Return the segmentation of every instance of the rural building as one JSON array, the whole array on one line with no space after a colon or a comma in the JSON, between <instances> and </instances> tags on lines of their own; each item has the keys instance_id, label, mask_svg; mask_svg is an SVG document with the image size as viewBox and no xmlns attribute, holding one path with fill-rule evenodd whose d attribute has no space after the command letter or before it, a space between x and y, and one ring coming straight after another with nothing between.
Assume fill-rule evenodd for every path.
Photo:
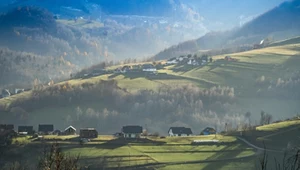
<instances>
[{"instance_id":1,"label":"rural building","mask_svg":"<svg viewBox=\"0 0 300 170\"><path fill-rule=\"evenodd\" d=\"M127 66L123 66L121 70L122 73L125 73L131 70L133 68L130 66L125 65Z\"/></svg>"},{"instance_id":2,"label":"rural building","mask_svg":"<svg viewBox=\"0 0 300 170\"><path fill-rule=\"evenodd\" d=\"M139 65L133 65L132 67L132 71L139 71L141 68L141 66Z\"/></svg>"},{"instance_id":3,"label":"rural building","mask_svg":"<svg viewBox=\"0 0 300 170\"><path fill-rule=\"evenodd\" d=\"M208 55L203 55L201 58L202 62L206 62L204 63L208 62L209 58L208 60Z\"/></svg>"},{"instance_id":4,"label":"rural building","mask_svg":"<svg viewBox=\"0 0 300 170\"><path fill-rule=\"evenodd\" d=\"M253 49L258 49L263 47L259 44L254 44L253 47Z\"/></svg>"},{"instance_id":5,"label":"rural building","mask_svg":"<svg viewBox=\"0 0 300 170\"><path fill-rule=\"evenodd\" d=\"M17 94L21 93L25 91L24 89L15 89L15 94Z\"/></svg>"},{"instance_id":6,"label":"rural building","mask_svg":"<svg viewBox=\"0 0 300 170\"><path fill-rule=\"evenodd\" d=\"M114 136L119 138L120 137L124 137L124 134L119 132L117 133L115 133Z\"/></svg>"},{"instance_id":7,"label":"rural building","mask_svg":"<svg viewBox=\"0 0 300 170\"><path fill-rule=\"evenodd\" d=\"M216 134L216 130L214 128L208 127L204 129L200 134L201 135L209 135Z\"/></svg>"},{"instance_id":8,"label":"rural building","mask_svg":"<svg viewBox=\"0 0 300 170\"><path fill-rule=\"evenodd\" d=\"M191 136L193 134L191 128L179 127L171 127L168 131L169 136Z\"/></svg>"},{"instance_id":9,"label":"rural building","mask_svg":"<svg viewBox=\"0 0 300 170\"><path fill-rule=\"evenodd\" d=\"M74 126L71 126L67 127L64 131L64 135L75 135L76 133L76 128L72 127Z\"/></svg>"},{"instance_id":10,"label":"rural building","mask_svg":"<svg viewBox=\"0 0 300 170\"><path fill-rule=\"evenodd\" d=\"M186 63L189 65L199 65L199 63L194 59L188 59L190 60Z\"/></svg>"},{"instance_id":11,"label":"rural building","mask_svg":"<svg viewBox=\"0 0 300 170\"><path fill-rule=\"evenodd\" d=\"M225 59L227 61L237 61L237 59L235 59L230 56L225 56L224 60Z\"/></svg>"},{"instance_id":12,"label":"rural building","mask_svg":"<svg viewBox=\"0 0 300 170\"><path fill-rule=\"evenodd\" d=\"M122 129L122 133L123 133L125 138L139 138L143 131L143 128L140 126L134 125L130 125L128 126L123 126Z\"/></svg>"},{"instance_id":13,"label":"rural building","mask_svg":"<svg viewBox=\"0 0 300 170\"><path fill-rule=\"evenodd\" d=\"M12 124L0 124L0 131L3 130L1 131L8 130L14 130L14 125Z\"/></svg>"},{"instance_id":14,"label":"rural building","mask_svg":"<svg viewBox=\"0 0 300 170\"><path fill-rule=\"evenodd\" d=\"M155 72L158 70L151 64L145 64L143 65L142 66L142 71L145 72Z\"/></svg>"},{"instance_id":15,"label":"rural building","mask_svg":"<svg viewBox=\"0 0 300 170\"><path fill-rule=\"evenodd\" d=\"M11 94L8 89L3 89L2 92L1 96L4 98L7 97L11 96Z\"/></svg>"},{"instance_id":16,"label":"rural building","mask_svg":"<svg viewBox=\"0 0 300 170\"><path fill-rule=\"evenodd\" d=\"M50 124L39 124L38 127L38 133L41 134L47 135L53 132L54 130L54 125Z\"/></svg>"},{"instance_id":17,"label":"rural building","mask_svg":"<svg viewBox=\"0 0 300 170\"><path fill-rule=\"evenodd\" d=\"M182 62L184 60L189 58L186 56L180 56L178 59L179 62Z\"/></svg>"},{"instance_id":18,"label":"rural building","mask_svg":"<svg viewBox=\"0 0 300 170\"><path fill-rule=\"evenodd\" d=\"M172 58L170 59L165 63L169 65L173 64L177 64L178 62L179 61L175 58Z\"/></svg>"},{"instance_id":19,"label":"rural building","mask_svg":"<svg viewBox=\"0 0 300 170\"><path fill-rule=\"evenodd\" d=\"M33 126L18 126L18 133L21 134L26 135L30 135L34 134Z\"/></svg>"},{"instance_id":20,"label":"rural building","mask_svg":"<svg viewBox=\"0 0 300 170\"><path fill-rule=\"evenodd\" d=\"M83 138L96 138L98 137L98 133L96 129L94 128L83 128L81 129L80 130L80 137Z\"/></svg>"},{"instance_id":21,"label":"rural building","mask_svg":"<svg viewBox=\"0 0 300 170\"><path fill-rule=\"evenodd\" d=\"M121 68L116 68L114 71L114 73L121 73L122 72Z\"/></svg>"}]
</instances>

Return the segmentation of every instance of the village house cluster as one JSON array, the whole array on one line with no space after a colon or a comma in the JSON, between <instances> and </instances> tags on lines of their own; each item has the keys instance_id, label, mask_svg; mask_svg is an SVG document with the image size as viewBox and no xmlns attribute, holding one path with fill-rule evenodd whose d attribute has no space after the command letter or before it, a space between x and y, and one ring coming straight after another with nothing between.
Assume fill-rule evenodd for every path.
<instances>
[{"instance_id":1,"label":"village house cluster","mask_svg":"<svg viewBox=\"0 0 300 170\"><path fill-rule=\"evenodd\" d=\"M208 62L212 62L212 58L209 58L208 55L203 55L200 57L196 56L198 55L191 56L193 55L188 55L186 56L174 57L169 59L169 61L168 59L166 63L167 65L180 64L184 64L196 66L203 65L207 64Z\"/></svg>"},{"instance_id":2,"label":"village house cluster","mask_svg":"<svg viewBox=\"0 0 300 170\"><path fill-rule=\"evenodd\" d=\"M14 91L12 92L8 89L2 89L0 96L0 100L2 98L4 98L17 94L21 93L27 90L23 89L14 89Z\"/></svg>"},{"instance_id":3,"label":"village house cluster","mask_svg":"<svg viewBox=\"0 0 300 170\"><path fill-rule=\"evenodd\" d=\"M64 130L55 130L53 124L39 124L36 132L33 126L18 126L16 132L14 124L0 124L0 139L11 138L20 135L34 135L38 136L49 135L58 135L62 136L73 135L77 135L77 130L75 127L71 126L66 127ZM142 126L136 125L128 125L122 127L121 131L114 134L115 137L130 139L134 139L139 138L144 135L146 130ZM168 136L172 137L176 136L180 137L189 136L193 136L192 128L180 127L170 127L168 131ZM88 139L97 138L99 134L95 128L81 128L79 131L79 137ZM199 135L207 135L216 134L216 130L207 126ZM0 142L1 145L1 139ZM3 145L3 140L2 143Z\"/></svg>"},{"instance_id":4,"label":"village house cluster","mask_svg":"<svg viewBox=\"0 0 300 170\"><path fill-rule=\"evenodd\" d=\"M139 72L150 73L155 74L157 72L157 68L152 64L145 64L141 65L126 65L122 67L116 68L114 71L114 73L122 73L135 72Z\"/></svg>"},{"instance_id":5,"label":"village house cluster","mask_svg":"<svg viewBox=\"0 0 300 170\"><path fill-rule=\"evenodd\" d=\"M152 74L156 74L157 72L157 67L150 63L146 64L142 64L130 65L125 65L112 70L104 69L95 69L90 72L91 73L87 73L80 75L79 75L76 77L73 78L89 78L98 76L106 74L118 74L135 73L139 73Z\"/></svg>"}]
</instances>

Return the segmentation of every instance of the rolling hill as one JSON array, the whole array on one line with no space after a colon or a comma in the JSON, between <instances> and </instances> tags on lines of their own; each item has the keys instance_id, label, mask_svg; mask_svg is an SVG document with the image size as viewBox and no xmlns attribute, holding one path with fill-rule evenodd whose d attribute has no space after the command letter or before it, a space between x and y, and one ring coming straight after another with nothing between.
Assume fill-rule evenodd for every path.
<instances>
[{"instance_id":1,"label":"rolling hill","mask_svg":"<svg viewBox=\"0 0 300 170\"><path fill-rule=\"evenodd\" d=\"M193 121L200 121L202 125L209 125L216 121L220 121L218 126L223 129L222 120L230 121L234 125L245 120L244 114L251 111L253 123L259 119L262 110L273 115L273 120L281 120L296 115L299 108L299 104L300 96L294 91L299 91L299 76L298 78L300 60L299 53L300 43L291 44L287 42L297 42L294 40L286 40L284 45L283 43L269 47L240 53L228 54L238 61L225 61L223 55L213 57L214 62L203 66L174 65L166 66L160 70L158 75L154 76L146 76L143 73L139 74L128 73L124 74L116 74L112 73L85 79L75 79L59 83L53 87L39 89L10 97L4 99L0 99L0 105L2 109L3 120L14 121L13 117L15 110L19 107L23 108L28 118L26 118L27 123L34 124L47 121L56 122L61 126L65 125L67 120L76 122L74 110L78 108L83 111L79 111L82 115L99 116L110 115L107 119L111 120L126 121L131 122L126 118L127 112L132 113L138 113L148 125L152 124L158 132L166 126L150 120L157 116L155 113L160 113L165 116L169 124L183 125L192 124L192 127L196 125ZM33 103L45 101L44 97L51 89L58 92L53 92L54 97L48 98L54 101L41 104L37 107ZM99 81L103 82L113 80L117 81L107 90L96 90L103 87ZM169 107L161 107L160 102L167 106L175 103L172 102L179 102L183 104L175 107L176 111L171 111ZM59 101L55 97L57 93L66 93L71 98L58 95ZM208 93L215 99L207 100L202 94ZM105 127L108 131L115 128L105 124ZM172 120L172 114L181 115L176 119ZM190 110L190 108L198 108L202 108L200 112L196 110ZM198 97L189 92L197 91ZM172 100L164 94L172 94ZM182 95L187 97L182 98L174 97ZM81 98L77 95L84 92ZM111 91L115 86L118 90ZM153 108L159 109L153 113ZM211 115L216 114L216 117L211 117ZM31 102L33 96L35 102ZM107 97L107 101L102 99ZM183 114L184 112L193 114ZM47 120L43 119L46 115ZM204 116L208 118L203 120ZM190 119L192 115L194 119ZM55 116L51 113L56 113Z\"/></svg>"},{"instance_id":2,"label":"rolling hill","mask_svg":"<svg viewBox=\"0 0 300 170\"><path fill-rule=\"evenodd\" d=\"M164 34L158 35L161 30L153 30L143 27L133 27L120 24L112 20L103 23L99 21L84 19L73 20L61 19L57 20L52 13L42 8L29 6L16 8L4 14L0 15L0 46L2 51L8 51L9 55L5 53L0 53L1 61L9 61L6 63L1 63L3 72L1 72L0 81L1 88L8 88L13 84L20 87L30 87L35 77L44 83L53 79L61 79L68 78L72 72L75 72L82 68L90 66L101 61L115 61L122 60L126 58L137 58L141 59L160 51L164 46L168 46L163 42L173 36ZM37 69L52 69L51 75L47 71L36 74L31 65L37 65ZM29 74L37 76L26 76L20 68L31 70ZM37 63L27 58L33 58L33 56L37 56L42 59ZM19 62L20 58L26 58L28 63ZM20 83L19 79L27 81ZM13 74L10 70L14 70ZM4 74L6 78L3 79Z\"/></svg>"}]
</instances>

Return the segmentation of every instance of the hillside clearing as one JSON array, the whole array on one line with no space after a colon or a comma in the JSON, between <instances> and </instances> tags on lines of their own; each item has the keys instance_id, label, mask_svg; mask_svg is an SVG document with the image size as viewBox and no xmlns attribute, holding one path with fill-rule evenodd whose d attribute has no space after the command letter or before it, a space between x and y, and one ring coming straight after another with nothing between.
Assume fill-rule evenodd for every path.
<instances>
[{"instance_id":1,"label":"hillside clearing","mask_svg":"<svg viewBox=\"0 0 300 170\"><path fill-rule=\"evenodd\" d=\"M276 123L274 123L267 125L257 127L256 129L260 131L277 131L291 126L300 125L300 120L293 120L289 121L285 121Z\"/></svg>"}]
</instances>

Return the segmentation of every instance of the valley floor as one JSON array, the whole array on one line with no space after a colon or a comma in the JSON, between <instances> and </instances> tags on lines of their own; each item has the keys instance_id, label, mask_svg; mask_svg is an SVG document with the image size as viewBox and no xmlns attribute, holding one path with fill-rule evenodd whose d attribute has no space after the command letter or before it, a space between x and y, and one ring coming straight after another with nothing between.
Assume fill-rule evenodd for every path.
<instances>
[{"instance_id":1,"label":"valley floor","mask_svg":"<svg viewBox=\"0 0 300 170\"><path fill-rule=\"evenodd\" d=\"M237 169L241 168L252 169L255 162L255 150L251 148L239 141L234 137L223 136L219 135L214 135L210 136L178 137L168 137L164 139L151 137L138 140L128 141L108 136L101 136L84 145L80 145L76 139L76 136L68 138L53 136L46 137L45 139L49 144L53 141L58 140L59 145L65 153L72 155L80 155L80 164L87 166L91 169L98 169L104 167L112 169L118 169L118 167L127 168L141 168L166 170L185 168L202 170L219 169ZM31 155L32 162L37 156L45 145L38 141L28 141L29 139L23 138L23 140L29 142L24 146L20 146L13 149L17 152L19 159L25 158ZM216 139L220 140L220 143L211 145L206 144L200 145L191 145L191 141L196 140L210 140L212 139ZM20 137L19 142L22 141Z\"/></svg>"}]
</instances>

